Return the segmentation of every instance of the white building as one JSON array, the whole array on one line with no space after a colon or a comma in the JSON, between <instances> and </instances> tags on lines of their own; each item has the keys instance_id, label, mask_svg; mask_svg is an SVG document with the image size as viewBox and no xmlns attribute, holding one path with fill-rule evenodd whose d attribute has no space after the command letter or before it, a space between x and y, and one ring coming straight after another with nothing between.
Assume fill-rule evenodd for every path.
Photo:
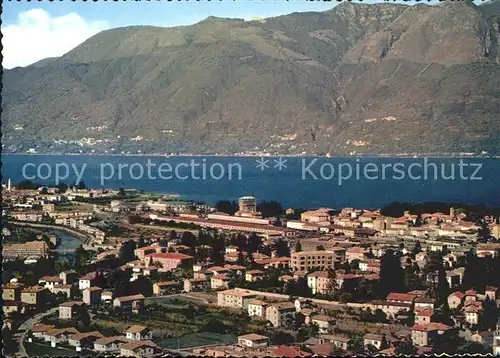
<instances>
[{"instance_id":1,"label":"white building","mask_svg":"<svg viewBox=\"0 0 500 358\"><path fill-rule=\"evenodd\" d=\"M495 333L494 331L493 348L493 355L498 356L496 355L500 356L500 318L497 322L496 329Z\"/></svg>"}]
</instances>

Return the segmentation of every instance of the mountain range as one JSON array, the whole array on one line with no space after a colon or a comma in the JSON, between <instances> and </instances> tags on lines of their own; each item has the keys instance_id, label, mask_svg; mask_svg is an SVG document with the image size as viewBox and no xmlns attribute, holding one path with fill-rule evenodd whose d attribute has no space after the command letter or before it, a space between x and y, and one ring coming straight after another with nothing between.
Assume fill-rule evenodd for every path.
<instances>
[{"instance_id":1,"label":"mountain range","mask_svg":"<svg viewBox=\"0 0 500 358\"><path fill-rule=\"evenodd\" d=\"M100 32L61 57L46 59L26 67L4 70L2 96L3 150L9 152L37 151L44 153L173 153L226 154L264 152L275 154L369 154L373 155L479 153L500 154L500 1L496 0L479 6L467 1L447 1L437 5L364 4L344 2L325 12L295 13L277 17L250 21L210 17L192 26L168 28L139 26L112 29Z\"/></svg>"}]
</instances>

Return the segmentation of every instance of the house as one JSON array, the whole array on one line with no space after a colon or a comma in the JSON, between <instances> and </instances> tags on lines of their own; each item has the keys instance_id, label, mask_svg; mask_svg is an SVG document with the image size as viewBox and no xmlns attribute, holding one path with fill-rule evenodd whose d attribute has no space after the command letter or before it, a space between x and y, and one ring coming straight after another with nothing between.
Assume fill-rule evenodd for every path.
<instances>
[{"instance_id":1,"label":"house","mask_svg":"<svg viewBox=\"0 0 500 358\"><path fill-rule=\"evenodd\" d=\"M291 358L302 357L306 357L310 356L310 354L301 350L299 347L289 346L278 346L273 348L269 351L269 355L265 355L267 356L276 357L284 357Z\"/></svg>"},{"instance_id":2,"label":"house","mask_svg":"<svg viewBox=\"0 0 500 358\"><path fill-rule=\"evenodd\" d=\"M88 305L90 306L91 305L98 304L101 302L101 298L102 290L100 287L92 286L91 287L84 289L82 293L83 297L83 302Z\"/></svg>"},{"instance_id":3,"label":"house","mask_svg":"<svg viewBox=\"0 0 500 358\"><path fill-rule=\"evenodd\" d=\"M32 326L31 332L33 336L33 337L38 338L43 338L44 334L54 329L55 327L55 325L49 325L41 323L37 323Z\"/></svg>"},{"instance_id":4,"label":"house","mask_svg":"<svg viewBox=\"0 0 500 358\"><path fill-rule=\"evenodd\" d=\"M421 297L416 297L414 301L414 311L416 312L420 310L427 310L434 311L435 301L433 298Z\"/></svg>"},{"instance_id":5,"label":"house","mask_svg":"<svg viewBox=\"0 0 500 358\"><path fill-rule=\"evenodd\" d=\"M330 287L329 282L330 284L330 275L328 271L316 271L307 275L307 281L308 285L311 289L313 294L327 294Z\"/></svg>"},{"instance_id":6,"label":"house","mask_svg":"<svg viewBox=\"0 0 500 358\"><path fill-rule=\"evenodd\" d=\"M125 331L125 335L127 339L132 340L151 340L152 338L152 330L144 326L138 325L132 325Z\"/></svg>"},{"instance_id":7,"label":"house","mask_svg":"<svg viewBox=\"0 0 500 358\"><path fill-rule=\"evenodd\" d=\"M463 279L464 273L464 267L459 267L455 269L450 271L446 271L446 279L450 288L452 288L461 284Z\"/></svg>"},{"instance_id":8,"label":"house","mask_svg":"<svg viewBox=\"0 0 500 358\"><path fill-rule=\"evenodd\" d=\"M66 343L72 335L78 334L79 332L78 330L72 327L67 328L53 329L45 333L43 337L46 342L50 342L52 347L56 347L57 344L62 343Z\"/></svg>"},{"instance_id":9,"label":"house","mask_svg":"<svg viewBox=\"0 0 500 358\"><path fill-rule=\"evenodd\" d=\"M100 332L96 331L91 331L93 332L79 333L69 336L68 340L68 344L76 348L77 353L83 349L92 349L94 346L94 342L98 339L102 338L104 336Z\"/></svg>"},{"instance_id":10,"label":"house","mask_svg":"<svg viewBox=\"0 0 500 358\"><path fill-rule=\"evenodd\" d=\"M497 297L498 289L498 287L490 286L486 286L485 291L485 297L489 297L490 300L495 301Z\"/></svg>"},{"instance_id":11,"label":"house","mask_svg":"<svg viewBox=\"0 0 500 358\"><path fill-rule=\"evenodd\" d=\"M238 345L243 346L241 347L255 348L259 348L266 347L269 345L269 341L268 337L261 335L253 333L244 335L237 337L238 341Z\"/></svg>"},{"instance_id":12,"label":"house","mask_svg":"<svg viewBox=\"0 0 500 358\"><path fill-rule=\"evenodd\" d=\"M70 270L68 271L64 271L59 274L59 277L63 280L62 284L65 285L67 285L75 283L78 279L78 274L76 271Z\"/></svg>"},{"instance_id":13,"label":"house","mask_svg":"<svg viewBox=\"0 0 500 358\"><path fill-rule=\"evenodd\" d=\"M416 295L403 293L400 293L390 292L386 298L386 301L390 302L394 302L411 304L415 301Z\"/></svg>"},{"instance_id":14,"label":"house","mask_svg":"<svg viewBox=\"0 0 500 358\"><path fill-rule=\"evenodd\" d=\"M309 348L314 356L323 356L327 357L331 356L335 356L336 351L337 346L336 348L332 343L328 342L326 343L314 344L310 346L309 347Z\"/></svg>"},{"instance_id":15,"label":"house","mask_svg":"<svg viewBox=\"0 0 500 358\"><path fill-rule=\"evenodd\" d=\"M348 349L349 341L350 343L350 338L345 336L331 335L324 335L324 334L319 336L320 338L321 343L328 342L332 344L336 347L341 349L345 351Z\"/></svg>"},{"instance_id":16,"label":"house","mask_svg":"<svg viewBox=\"0 0 500 358\"><path fill-rule=\"evenodd\" d=\"M417 263L418 266L422 269L427 263L428 259L428 255L425 251L421 251L423 252L420 252L415 255L415 259Z\"/></svg>"},{"instance_id":17,"label":"house","mask_svg":"<svg viewBox=\"0 0 500 358\"><path fill-rule=\"evenodd\" d=\"M37 285L47 288L50 292L54 293L54 288L63 283L63 279L62 279L58 276L45 276L41 278L40 278Z\"/></svg>"},{"instance_id":18,"label":"house","mask_svg":"<svg viewBox=\"0 0 500 358\"><path fill-rule=\"evenodd\" d=\"M488 331L484 331L486 332L477 332L473 334L469 337L472 342L480 343L479 344L483 345L486 350L489 351L492 349L494 341L494 332Z\"/></svg>"},{"instance_id":19,"label":"house","mask_svg":"<svg viewBox=\"0 0 500 358\"><path fill-rule=\"evenodd\" d=\"M478 301L477 300L478 293L474 290L470 289L472 290L467 290L465 293L465 300L464 305L466 305L472 302Z\"/></svg>"},{"instance_id":20,"label":"house","mask_svg":"<svg viewBox=\"0 0 500 358\"><path fill-rule=\"evenodd\" d=\"M373 346L378 350L380 350L387 347L383 347L383 343L384 339L383 335L367 333L363 338L363 342L365 349L369 346Z\"/></svg>"},{"instance_id":21,"label":"house","mask_svg":"<svg viewBox=\"0 0 500 358\"><path fill-rule=\"evenodd\" d=\"M210 278L210 282L211 288L212 290L223 289L228 289L229 287L229 283L231 280L229 276L221 274L222 275L215 275Z\"/></svg>"},{"instance_id":22,"label":"house","mask_svg":"<svg viewBox=\"0 0 500 358\"><path fill-rule=\"evenodd\" d=\"M114 336L110 337L104 337L97 339L94 343L94 351L102 353L115 353L119 352L122 345L129 342L126 338L119 336Z\"/></svg>"},{"instance_id":23,"label":"house","mask_svg":"<svg viewBox=\"0 0 500 358\"><path fill-rule=\"evenodd\" d=\"M101 294L101 301L104 302L111 302L113 299L113 293L110 291L103 291Z\"/></svg>"},{"instance_id":24,"label":"house","mask_svg":"<svg viewBox=\"0 0 500 358\"><path fill-rule=\"evenodd\" d=\"M319 329L319 333L330 333L335 323L335 318L324 315L315 315L310 318L311 323L318 325Z\"/></svg>"},{"instance_id":25,"label":"house","mask_svg":"<svg viewBox=\"0 0 500 358\"><path fill-rule=\"evenodd\" d=\"M442 323L433 322L428 324L424 325L415 324L412 328L412 339L413 345L418 346L429 346L432 341L439 335L443 334L443 333L448 330L452 328Z\"/></svg>"},{"instance_id":26,"label":"house","mask_svg":"<svg viewBox=\"0 0 500 358\"><path fill-rule=\"evenodd\" d=\"M221 291L217 293L218 301L218 306L221 307L237 308L239 309L248 310L248 305L251 299L255 297L255 295L249 293L248 291L232 289L230 290Z\"/></svg>"},{"instance_id":27,"label":"house","mask_svg":"<svg viewBox=\"0 0 500 358\"><path fill-rule=\"evenodd\" d=\"M389 319L394 319L397 314L404 312L410 312L413 304L397 302L383 301L376 301L372 301L373 310L379 309L384 312Z\"/></svg>"},{"instance_id":28,"label":"house","mask_svg":"<svg viewBox=\"0 0 500 358\"><path fill-rule=\"evenodd\" d=\"M500 355L500 319L499 319L496 324L496 329L494 333L493 340L493 355L497 356Z\"/></svg>"},{"instance_id":29,"label":"house","mask_svg":"<svg viewBox=\"0 0 500 358\"><path fill-rule=\"evenodd\" d=\"M146 357L151 357L158 354L162 351L156 344L149 340L143 341L134 341L123 344L120 348L120 356L129 357L135 357L139 358Z\"/></svg>"},{"instance_id":30,"label":"house","mask_svg":"<svg viewBox=\"0 0 500 358\"><path fill-rule=\"evenodd\" d=\"M268 305L269 304L261 300L253 299L249 301L248 306L248 314L250 317L253 316L264 318L265 318L266 313L266 309Z\"/></svg>"},{"instance_id":31,"label":"house","mask_svg":"<svg viewBox=\"0 0 500 358\"><path fill-rule=\"evenodd\" d=\"M20 303L15 301L8 301L4 300L2 305L3 313L8 316L9 315L15 312L18 312L20 307Z\"/></svg>"},{"instance_id":32,"label":"house","mask_svg":"<svg viewBox=\"0 0 500 358\"><path fill-rule=\"evenodd\" d=\"M93 285L101 274L97 272L93 272L89 273L79 278L79 285L78 283L79 290L83 291L84 289L89 288Z\"/></svg>"},{"instance_id":33,"label":"house","mask_svg":"<svg viewBox=\"0 0 500 358\"><path fill-rule=\"evenodd\" d=\"M479 257L485 257L490 256L493 258L497 257L500 249L500 244L496 243L486 243L482 244L478 244L476 250L476 255Z\"/></svg>"},{"instance_id":34,"label":"house","mask_svg":"<svg viewBox=\"0 0 500 358\"><path fill-rule=\"evenodd\" d=\"M155 253L166 253L167 249L166 247L160 246L148 246L144 247L138 248L133 252L135 252L135 256L140 260L144 260L144 258L148 255Z\"/></svg>"},{"instance_id":35,"label":"house","mask_svg":"<svg viewBox=\"0 0 500 358\"><path fill-rule=\"evenodd\" d=\"M74 288L73 284L62 284L54 287L53 292L54 294L59 295L57 294L62 294L68 298L68 299L73 297L74 296L75 286Z\"/></svg>"},{"instance_id":36,"label":"house","mask_svg":"<svg viewBox=\"0 0 500 358\"><path fill-rule=\"evenodd\" d=\"M21 302L29 305L40 306L45 303L46 297L47 299L47 294L48 290L43 287L37 286L33 286L22 289L21 294Z\"/></svg>"},{"instance_id":37,"label":"house","mask_svg":"<svg viewBox=\"0 0 500 358\"><path fill-rule=\"evenodd\" d=\"M211 284L211 282L205 278L192 278L188 279L184 279L184 291L187 292L199 292L208 290Z\"/></svg>"},{"instance_id":38,"label":"house","mask_svg":"<svg viewBox=\"0 0 500 358\"><path fill-rule=\"evenodd\" d=\"M159 296L167 295L176 293L180 293L181 289L181 283L177 281L164 281L160 282L157 282L153 284L153 291L154 295Z\"/></svg>"},{"instance_id":39,"label":"house","mask_svg":"<svg viewBox=\"0 0 500 358\"><path fill-rule=\"evenodd\" d=\"M295 322L296 309L294 304L290 302L284 302L271 304L266 308L266 319L275 327L287 327Z\"/></svg>"},{"instance_id":40,"label":"house","mask_svg":"<svg viewBox=\"0 0 500 358\"><path fill-rule=\"evenodd\" d=\"M361 261L369 257L370 255L370 250L366 248L358 247L351 247L347 249L346 254L346 260L350 263L355 260L357 260Z\"/></svg>"},{"instance_id":41,"label":"house","mask_svg":"<svg viewBox=\"0 0 500 358\"><path fill-rule=\"evenodd\" d=\"M457 291L450 294L447 299L449 308L452 309L457 309L463 301L465 296L462 292L458 291Z\"/></svg>"},{"instance_id":42,"label":"house","mask_svg":"<svg viewBox=\"0 0 500 358\"><path fill-rule=\"evenodd\" d=\"M145 298L142 294L137 294L139 295L124 296L115 298L113 302L113 306L122 310L123 311L128 311L137 312L142 308Z\"/></svg>"},{"instance_id":43,"label":"house","mask_svg":"<svg viewBox=\"0 0 500 358\"><path fill-rule=\"evenodd\" d=\"M19 301L21 296L21 291L24 286L23 284L15 282L16 283L6 283L2 285L2 299L5 301Z\"/></svg>"},{"instance_id":44,"label":"house","mask_svg":"<svg viewBox=\"0 0 500 358\"><path fill-rule=\"evenodd\" d=\"M173 253L170 252L166 253L156 253L150 254L145 256L145 262L146 266L150 266L156 263L160 264L163 268L163 269L168 271L175 270L181 266L192 267L193 261L193 257L185 254L179 253Z\"/></svg>"},{"instance_id":45,"label":"house","mask_svg":"<svg viewBox=\"0 0 500 358\"><path fill-rule=\"evenodd\" d=\"M83 303L84 302L78 301L72 301L68 302L65 302L59 305L59 319L64 320L70 320L74 318L78 313L79 312L85 308L82 307Z\"/></svg>"},{"instance_id":46,"label":"house","mask_svg":"<svg viewBox=\"0 0 500 358\"><path fill-rule=\"evenodd\" d=\"M431 318L433 314L433 311L425 309L421 310L416 311L415 316L415 324L422 325L423 325L427 324L431 322Z\"/></svg>"},{"instance_id":47,"label":"house","mask_svg":"<svg viewBox=\"0 0 500 358\"><path fill-rule=\"evenodd\" d=\"M254 282L258 280L262 280L264 277L264 272L260 270L250 270L246 272L245 276L245 280L250 282Z\"/></svg>"},{"instance_id":48,"label":"house","mask_svg":"<svg viewBox=\"0 0 500 358\"><path fill-rule=\"evenodd\" d=\"M479 324L481 314L483 309L482 308L482 302L471 302L465 306L463 310L465 315L465 320L470 324L476 325Z\"/></svg>"}]
</instances>

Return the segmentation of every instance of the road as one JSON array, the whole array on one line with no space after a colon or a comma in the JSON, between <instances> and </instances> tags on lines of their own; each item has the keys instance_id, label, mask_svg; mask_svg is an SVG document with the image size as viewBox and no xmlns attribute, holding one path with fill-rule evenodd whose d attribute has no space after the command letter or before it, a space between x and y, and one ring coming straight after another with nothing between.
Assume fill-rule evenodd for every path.
<instances>
[{"instance_id":1,"label":"road","mask_svg":"<svg viewBox=\"0 0 500 358\"><path fill-rule=\"evenodd\" d=\"M17 338L18 334L21 333L19 339L19 351L17 356L24 357L28 357L26 350L24 346L24 342L26 337L26 335L33 325L37 323L44 317L54 313L58 311L58 307L54 307L44 312L38 314L27 320L18 328L18 332L13 336Z\"/></svg>"}]
</instances>

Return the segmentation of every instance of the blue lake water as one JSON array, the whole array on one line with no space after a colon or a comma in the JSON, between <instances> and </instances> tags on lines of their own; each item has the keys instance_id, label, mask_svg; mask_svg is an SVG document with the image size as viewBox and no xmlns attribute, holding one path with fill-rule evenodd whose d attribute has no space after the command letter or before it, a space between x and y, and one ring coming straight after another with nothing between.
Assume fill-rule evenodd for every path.
<instances>
[{"instance_id":1,"label":"blue lake water","mask_svg":"<svg viewBox=\"0 0 500 358\"><path fill-rule=\"evenodd\" d=\"M56 170L64 183L75 183L79 173L87 187L134 188L152 192L181 194L184 198L212 204L221 199L234 200L243 195L254 195L259 200L278 200L286 207L304 207L311 208L325 206L336 208L349 206L371 208L377 208L394 201L416 202L439 201L500 206L500 159L486 158L344 158L322 158L283 157L281 163L277 157L264 157L262 163L258 157L161 157L139 156L7 155L2 157L2 182L11 177L14 183L27 179L46 184L53 184L56 180Z\"/></svg>"}]
</instances>

